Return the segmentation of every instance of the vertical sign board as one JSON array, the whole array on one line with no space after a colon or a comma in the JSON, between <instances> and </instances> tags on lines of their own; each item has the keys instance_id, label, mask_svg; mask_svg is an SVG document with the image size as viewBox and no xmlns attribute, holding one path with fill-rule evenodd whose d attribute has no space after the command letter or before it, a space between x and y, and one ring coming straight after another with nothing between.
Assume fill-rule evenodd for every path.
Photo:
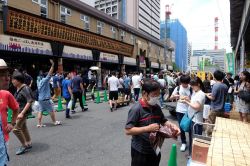
<instances>
[{"instance_id":1,"label":"vertical sign board","mask_svg":"<svg viewBox=\"0 0 250 166\"><path fill-rule=\"evenodd\" d=\"M227 62L228 72L232 73L234 76L235 72L235 65L234 60L235 62L234 54L232 53L228 53L226 54L227 60ZM250 67L250 60L249 62L249 69Z\"/></svg>"}]
</instances>

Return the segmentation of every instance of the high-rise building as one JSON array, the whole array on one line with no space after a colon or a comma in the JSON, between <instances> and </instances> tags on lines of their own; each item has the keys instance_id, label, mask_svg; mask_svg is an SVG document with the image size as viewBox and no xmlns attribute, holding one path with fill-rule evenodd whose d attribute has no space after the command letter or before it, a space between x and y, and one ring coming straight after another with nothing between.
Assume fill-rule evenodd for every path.
<instances>
[{"instance_id":1,"label":"high-rise building","mask_svg":"<svg viewBox=\"0 0 250 166\"><path fill-rule=\"evenodd\" d=\"M166 37L166 36L172 40L175 44L175 63L178 68L182 71L186 71L188 63L188 47L187 32L185 28L178 19L170 19L167 23L167 28L165 22L166 21L162 21L160 26L161 34L160 33L161 39L167 38ZM166 28L168 29L166 33ZM167 33L169 34L166 34Z\"/></svg>"},{"instance_id":2,"label":"high-rise building","mask_svg":"<svg viewBox=\"0 0 250 166\"><path fill-rule=\"evenodd\" d=\"M214 66L219 67L220 70L225 71L225 60L226 50L224 49L211 50L207 50L203 49L205 50L194 50L193 52L193 56L207 56L211 57L213 65L216 65Z\"/></svg>"},{"instance_id":3,"label":"high-rise building","mask_svg":"<svg viewBox=\"0 0 250 166\"><path fill-rule=\"evenodd\" d=\"M187 62L189 67L190 67L190 63L192 54L192 44L190 43L188 43L188 62Z\"/></svg>"},{"instance_id":4,"label":"high-rise building","mask_svg":"<svg viewBox=\"0 0 250 166\"><path fill-rule=\"evenodd\" d=\"M153 0L149 1L141 0L95 0L95 8L102 11L107 14L122 21L127 24L136 28L152 36L157 39L160 39L160 0Z\"/></svg>"}]
</instances>

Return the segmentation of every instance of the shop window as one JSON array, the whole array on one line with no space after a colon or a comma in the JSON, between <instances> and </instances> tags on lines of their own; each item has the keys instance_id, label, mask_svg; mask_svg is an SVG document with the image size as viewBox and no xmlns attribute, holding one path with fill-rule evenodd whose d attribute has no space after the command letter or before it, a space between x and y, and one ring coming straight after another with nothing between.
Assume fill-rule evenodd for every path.
<instances>
[{"instance_id":1,"label":"shop window","mask_svg":"<svg viewBox=\"0 0 250 166\"><path fill-rule=\"evenodd\" d=\"M112 38L115 39L116 39L116 28L112 26L111 25Z\"/></svg>"},{"instance_id":2,"label":"shop window","mask_svg":"<svg viewBox=\"0 0 250 166\"><path fill-rule=\"evenodd\" d=\"M104 24L103 22L99 21L97 21L97 33L99 34L103 34Z\"/></svg>"},{"instance_id":3,"label":"shop window","mask_svg":"<svg viewBox=\"0 0 250 166\"><path fill-rule=\"evenodd\" d=\"M60 20L62 23L66 23L67 17L70 16L71 16L71 10L63 6L61 6L60 9Z\"/></svg>"},{"instance_id":4,"label":"shop window","mask_svg":"<svg viewBox=\"0 0 250 166\"><path fill-rule=\"evenodd\" d=\"M90 23L89 16L83 15L81 14L80 18L84 23L84 30L89 30L90 28Z\"/></svg>"},{"instance_id":5,"label":"shop window","mask_svg":"<svg viewBox=\"0 0 250 166\"><path fill-rule=\"evenodd\" d=\"M125 31L121 30L121 35L120 33L121 37L121 41L123 41L124 40L126 36Z\"/></svg>"}]
</instances>

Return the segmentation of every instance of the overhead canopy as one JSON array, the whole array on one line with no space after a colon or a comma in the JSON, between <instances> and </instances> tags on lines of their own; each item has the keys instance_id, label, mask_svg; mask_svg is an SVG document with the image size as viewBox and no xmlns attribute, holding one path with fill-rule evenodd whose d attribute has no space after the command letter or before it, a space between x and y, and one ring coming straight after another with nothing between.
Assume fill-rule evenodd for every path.
<instances>
[{"instance_id":1,"label":"overhead canopy","mask_svg":"<svg viewBox=\"0 0 250 166\"><path fill-rule=\"evenodd\" d=\"M244 6L245 0L230 0L230 14L231 30L231 46L235 49L238 40L240 27L241 25L242 17Z\"/></svg>"}]
</instances>

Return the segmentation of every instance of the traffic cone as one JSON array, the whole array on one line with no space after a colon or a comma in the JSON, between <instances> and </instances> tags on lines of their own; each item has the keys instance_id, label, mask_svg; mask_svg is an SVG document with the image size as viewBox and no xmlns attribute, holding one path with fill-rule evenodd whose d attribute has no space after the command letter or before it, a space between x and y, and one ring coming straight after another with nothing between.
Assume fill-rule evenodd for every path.
<instances>
[{"instance_id":1,"label":"traffic cone","mask_svg":"<svg viewBox=\"0 0 250 166\"><path fill-rule=\"evenodd\" d=\"M177 166L177 157L176 144L173 144L172 147L170 155L170 158L168 162L168 166Z\"/></svg>"},{"instance_id":2,"label":"traffic cone","mask_svg":"<svg viewBox=\"0 0 250 166\"><path fill-rule=\"evenodd\" d=\"M108 101L107 92L105 89L104 94L104 102L107 102Z\"/></svg>"},{"instance_id":3,"label":"traffic cone","mask_svg":"<svg viewBox=\"0 0 250 166\"><path fill-rule=\"evenodd\" d=\"M97 90L96 95L96 102L97 104L101 103L100 97L100 93L99 90Z\"/></svg>"},{"instance_id":4,"label":"traffic cone","mask_svg":"<svg viewBox=\"0 0 250 166\"><path fill-rule=\"evenodd\" d=\"M11 123L12 122L12 118L13 112L9 107L8 110L8 115L7 119L8 123Z\"/></svg>"},{"instance_id":5,"label":"traffic cone","mask_svg":"<svg viewBox=\"0 0 250 166\"><path fill-rule=\"evenodd\" d=\"M58 103L57 112L60 112L64 110L63 108L61 96L59 96L58 99Z\"/></svg>"},{"instance_id":6,"label":"traffic cone","mask_svg":"<svg viewBox=\"0 0 250 166\"><path fill-rule=\"evenodd\" d=\"M46 116L50 114L46 111L44 111L43 110L42 115Z\"/></svg>"},{"instance_id":7,"label":"traffic cone","mask_svg":"<svg viewBox=\"0 0 250 166\"><path fill-rule=\"evenodd\" d=\"M85 96L83 94L82 98L82 102L84 106L87 106Z\"/></svg>"}]
</instances>

